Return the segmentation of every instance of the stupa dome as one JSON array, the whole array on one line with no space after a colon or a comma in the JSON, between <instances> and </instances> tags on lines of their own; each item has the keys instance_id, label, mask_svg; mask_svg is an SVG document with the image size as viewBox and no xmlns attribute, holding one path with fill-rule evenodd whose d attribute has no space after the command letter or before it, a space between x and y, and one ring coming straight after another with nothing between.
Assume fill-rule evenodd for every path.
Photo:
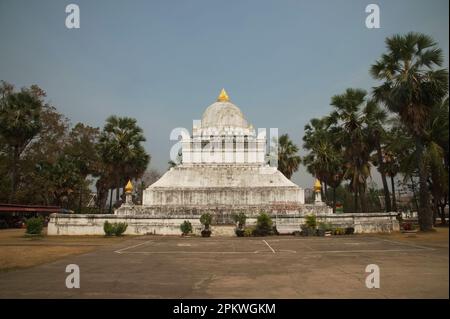
<instances>
[{"instance_id":1,"label":"stupa dome","mask_svg":"<svg viewBox=\"0 0 450 319\"><path fill-rule=\"evenodd\" d=\"M203 114L202 118L201 123L202 128L207 128L212 127L216 128L231 127L248 128L249 125L240 109L234 104L230 102L229 98L227 94L223 88L216 102L212 104L207 108Z\"/></svg>"}]
</instances>

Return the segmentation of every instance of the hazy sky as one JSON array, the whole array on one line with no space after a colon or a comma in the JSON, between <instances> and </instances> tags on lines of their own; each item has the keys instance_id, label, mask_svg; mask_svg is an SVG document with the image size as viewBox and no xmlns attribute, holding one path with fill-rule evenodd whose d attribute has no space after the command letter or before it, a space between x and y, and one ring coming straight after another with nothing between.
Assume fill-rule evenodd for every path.
<instances>
[{"instance_id":1,"label":"hazy sky","mask_svg":"<svg viewBox=\"0 0 450 319\"><path fill-rule=\"evenodd\" d=\"M36 84L46 90L50 101L75 124L79 121L95 126L103 126L105 119L112 114L134 117L144 130L147 140L145 147L152 157L151 166L163 172L167 169L170 147L175 143L169 140L169 132L176 127L185 127L191 130L193 119L200 119L205 108L214 102L221 88L225 87L234 103L239 106L249 121L256 127L278 127L280 134L287 133L300 146L304 126L311 118L323 116L330 111L330 96L343 92L348 87L357 87L369 90L374 84L368 73L369 66L385 51L384 39L392 34L414 31L430 34L445 52L445 65L448 66L449 0L329 1L238 0L232 1L197 0L185 1L104 1L100 0L38 1L0 0L0 78L21 87ZM365 28L365 6L376 2L381 8L381 29ZM81 13L81 29L65 28L65 7L70 3L78 3ZM293 180L303 187L310 187L313 181L303 167ZM378 173L374 172L374 180L379 181Z\"/></svg>"}]
</instances>

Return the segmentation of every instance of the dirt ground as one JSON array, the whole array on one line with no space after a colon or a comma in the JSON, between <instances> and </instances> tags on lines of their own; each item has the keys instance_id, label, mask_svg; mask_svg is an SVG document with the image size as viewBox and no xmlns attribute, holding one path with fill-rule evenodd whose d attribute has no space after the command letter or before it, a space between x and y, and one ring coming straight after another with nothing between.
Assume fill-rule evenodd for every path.
<instances>
[{"instance_id":1,"label":"dirt ground","mask_svg":"<svg viewBox=\"0 0 450 319\"><path fill-rule=\"evenodd\" d=\"M0 272L0 298L263 298L449 298L449 235L448 228L438 228L436 232L411 234L365 234L348 236L310 237L277 236L256 238L186 237L145 236L117 238L91 237L46 237L40 240L29 240L13 230L9 235L0 230L0 259L11 265L26 265L28 257L41 265L27 268ZM77 264L80 270L80 289L67 289L65 282L68 275L65 271L68 264ZM366 266L374 263L380 268L380 288L369 289L366 285ZM5 255L4 249L26 249L25 258L13 256L12 250ZM50 248L56 249L47 257Z\"/></svg>"},{"instance_id":2,"label":"dirt ground","mask_svg":"<svg viewBox=\"0 0 450 319\"><path fill-rule=\"evenodd\" d=\"M125 239L124 237L120 238L108 238L101 236L55 236L25 237L25 229L5 229L0 231L0 272L30 267L54 261L64 257L90 252L102 246L117 243ZM42 233L47 233L45 228Z\"/></svg>"}]
</instances>

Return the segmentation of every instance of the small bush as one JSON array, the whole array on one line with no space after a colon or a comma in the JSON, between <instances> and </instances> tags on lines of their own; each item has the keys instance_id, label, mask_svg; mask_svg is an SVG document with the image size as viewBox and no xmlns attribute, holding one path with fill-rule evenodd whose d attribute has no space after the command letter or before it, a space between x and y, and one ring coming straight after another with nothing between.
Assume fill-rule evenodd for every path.
<instances>
[{"instance_id":1,"label":"small bush","mask_svg":"<svg viewBox=\"0 0 450 319\"><path fill-rule=\"evenodd\" d=\"M117 236L122 236L122 235L126 230L128 225L126 224L128 223L120 222L119 223L115 223L114 228L114 234Z\"/></svg>"},{"instance_id":2,"label":"small bush","mask_svg":"<svg viewBox=\"0 0 450 319\"><path fill-rule=\"evenodd\" d=\"M210 237L212 232L210 231L212 230L206 229L205 229L201 231L201 236L204 237Z\"/></svg>"},{"instance_id":3,"label":"small bush","mask_svg":"<svg viewBox=\"0 0 450 319\"><path fill-rule=\"evenodd\" d=\"M238 225L238 229L243 229L245 226L246 220L246 216L245 214L241 212L241 213L233 215L233 219Z\"/></svg>"},{"instance_id":4,"label":"small bush","mask_svg":"<svg viewBox=\"0 0 450 319\"><path fill-rule=\"evenodd\" d=\"M309 227L305 225L305 226L302 227L301 234L303 236L315 236L316 234L316 229L311 227Z\"/></svg>"},{"instance_id":5,"label":"small bush","mask_svg":"<svg viewBox=\"0 0 450 319\"><path fill-rule=\"evenodd\" d=\"M306 218L306 222L305 222L307 226L311 228L315 228L317 227L317 223L316 216L314 215L307 215Z\"/></svg>"},{"instance_id":6,"label":"small bush","mask_svg":"<svg viewBox=\"0 0 450 319\"><path fill-rule=\"evenodd\" d=\"M334 229L333 234L336 235L344 235L345 233L345 229L340 227L338 227Z\"/></svg>"},{"instance_id":7,"label":"small bush","mask_svg":"<svg viewBox=\"0 0 450 319\"><path fill-rule=\"evenodd\" d=\"M205 230L209 230L209 226L211 225L212 221L212 217L210 213L206 213L201 215L200 220L201 224L203 224L205 229Z\"/></svg>"},{"instance_id":8,"label":"small bush","mask_svg":"<svg viewBox=\"0 0 450 319\"><path fill-rule=\"evenodd\" d=\"M236 236L239 237L244 237L245 231L246 230L242 229L236 228L235 231Z\"/></svg>"},{"instance_id":9,"label":"small bush","mask_svg":"<svg viewBox=\"0 0 450 319\"><path fill-rule=\"evenodd\" d=\"M192 224L188 221L185 220L180 226L180 229L183 235L186 235L192 232Z\"/></svg>"},{"instance_id":10,"label":"small bush","mask_svg":"<svg viewBox=\"0 0 450 319\"><path fill-rule=\"evenodd\" d=\"M41 216L36 218L30 218L26 220L26 234L35 235L40 235L42 231L44 225L44 221Z\"/></svg>"},{"instance_id":11,"label":"small bush","mask_svg":"<svg viewBox=\"0 0 450 319\"><path fill-rule=\"evenodd\" d=\"M318 228L316 231L316 235L319 236L325 236L325 230L321 228Z\"/></svg>"},{"instance_id":12,"label":"small bush","mask_svg":"<svg viewBox=\"0 0 450 319\"><path fill-rule=\"evenodd\" d=\"M355 229L352 227L347 227L345 230L345 234L347 235L351 235L354 234Z\"/></svg>"},{"instance_id":13,"label":"small bush","mask_svg":"<svg viewBox=\"0 0 450 319\"><path fill-rule=\"evenodd\" d=\"M318 223L318 228L321 229L326 232L328 231L332 231L333 228L331 224L330 223L326 223L320 222L322 223Z\"/></svg>"},{"instance_id":14,"label":"small bush","mask_svg":"<svg viewBox=\"0 0 450 319\"><path fill-rule=\"evenodd\" d=\"M114 234L114 228L112 224L107 221L104 222L104 226L103 228L106 236L113 236Z\"/></svg>"},{"instance_id":15,"label":"small bush","mask_svg":"<svg viewBox=\"0 0 450 319\"><path fill-rule=\"evenodd\" d=\"M254 234L254 228L250 227L246 227L244 230L244 237L250 237L254 235L253 232Z\"/></svg>"},{"instance_id":16,"label":"small bush","mask_svg":"<svg viewBox=\"0 0 450 319\"><path fill-rule=\"evenodd\" d=\"M105 221L104 226L103 228L106 236L120 236L126 231L128 224L123 222L115 223L111 223L107 221Z\"/></svg>"},{"instance_id":17,"label":"small bush","mask_svg":"<svg viewBox=\"0 0 450 319\"><path fill-rule=\"evenodd\" d=\"M256 227L253 233L256 236L265 236L273 234L273 223L269 215L265 213L261 213L257 218L257 222Z\"/></svg>"}]
</instances>

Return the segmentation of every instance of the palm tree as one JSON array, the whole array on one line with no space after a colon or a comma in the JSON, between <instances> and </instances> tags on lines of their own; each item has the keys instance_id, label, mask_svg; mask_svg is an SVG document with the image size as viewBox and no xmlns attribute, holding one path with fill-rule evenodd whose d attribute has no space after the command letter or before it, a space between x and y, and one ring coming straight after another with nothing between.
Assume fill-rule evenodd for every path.
<instances>
[{"instance_id":1,"label":"palm tree","mask_svg":"<svg viewBox=\"0 0 450 319\"><path fill-rule=\"evenodd\" d=\"M363 116L360 110L365 101L366 91L359 89L348 88L344 94L332 96L331 105L335 108L329 118L334 127L335 140L343 146L343 154L345 166L344 178L350 180L349 187L355 195L355 211L359 212L358 203L358 196L363 211L367 211L365 196L367 185L367 180L370 176L370 157L373 147L368 141L367 137L368 131L365 129Z\"/></svg>"},{"instance_id":2,"label":"palm tree","mask_svg":"<svg viewBox=\"0 0 450 319\"><path fill-rule=\"evenodd\" d=\"M429 204L429 192L427 188L428 173L424 161L424 134L425 124L433 106L441 101L448 93L448 70L440 68L443 63L443 53L431 37L418 33L411 32L405 35L396 35L386 38L387 52L371 66L371 74L374 78L384 82L379 86L374 88L373 95L376 100L383 103L391 111L399 115L401 120L415 140L415 153L419 176L420 197L419 204L419 224L422 231L432 230L433 224L433 217Z\"/></svg>"},{"instance_id":3,"label":"palm tree","mask_svg":"<svg viewBox=\"0 0 450 319\"><path fill-rule=\"evenodd\" d=\"M101 158L108 168L105 171L113 176L105 180L111 180L114 184L110 186L112 195L112 189L116 187L116 202L118 202L120 197L120 188L124 185L127 180L138 178L144 173L150 160L150 156L145 151L141 143L145 141L142 129L137 124L135 119L124 117L110 116L107 120L99 139L99 150Z\"/></svg>"},{"instance_id":4,"label":"palm tree","mask_svg":"<svg viewBox=\"0 0 450 319\"><path fill-rule=\"evenodd\" d=\"M278 150L278 169L289 179L291 178L294 172L298 170L301 160L300 156L297 155L299 149L289 138L288 134L284 134L279 137Z\"/></svg>"},{"instance_id":5,"label":"palm tree","mask_svg":"<svg viewBox=\"0 0 450 319\"><path fill-rule=\"evenodd\" d=\"M424 159L430 174L429 183L431 192L433 199L433 204L435 212L434 216L440 216L442 224L445 224L445 208L448 203L449 187L448 183L449 171L448 159L449 149L449 106L448 97L443 101L435 105L432 109L430 116L425 129L425 148Z\"/></svg>"},{"instance_id":6,"label":"palm tree","mask_svg":"<svg viewBox=\"0 0 450 319\"><path fill-rule=\"evenodd\" d=\"M386 121L388 117L387 113L384 110L380 109L376 102L372 101L368 101L363 111L363 119L367 127L368 135L368 142L374 146L376 153L376 161L371 161L377 166L382 179L384 193L385 207L386 212L392 211L389 189L386 177L385 160L383 157L382 142L385 136L385 130L383 125Z\"/></svg>"},{"instance_id":7,"label":"palm tree","mask_svg":"<svg viewBox=\"0 0 450 319\"><path fill-rule=\"evenodd\" d=\"M334 133L329 126L329 119L325 117L321 119L312 119L305 127L305 134L303 138L304 143L303 147L310 152L303 158L303 163L306 167L308 172L330 187L332 187L332 202L333 212L336 212L336 189L341 184L343 177L343 166L342 147L334 138Z\"/></svg>"}]
</instances>

